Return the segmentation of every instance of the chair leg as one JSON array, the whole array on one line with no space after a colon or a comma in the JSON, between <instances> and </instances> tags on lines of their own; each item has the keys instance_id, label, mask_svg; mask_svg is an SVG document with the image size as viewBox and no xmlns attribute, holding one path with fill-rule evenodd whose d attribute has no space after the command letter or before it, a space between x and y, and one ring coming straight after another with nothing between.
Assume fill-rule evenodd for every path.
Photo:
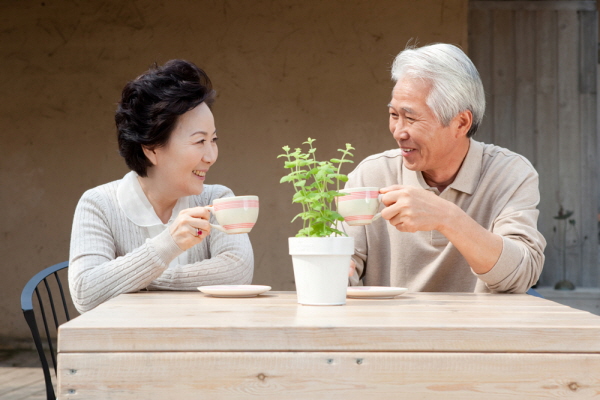
<instances>
[{"instance_id":1,"label":"chair leg","mask_svg":"<svg viewBox=\"0 0 600 400\"><path fill-rule=\"evenodd\" d=\"M30 328L36 349L41 363L44 376L47 396L47 400L56 400L55 394L49 367L45 356L42 342L38 332L37 326L34 313L32 312L24 312L25 318Z\"/></svg>"}]
</instances>

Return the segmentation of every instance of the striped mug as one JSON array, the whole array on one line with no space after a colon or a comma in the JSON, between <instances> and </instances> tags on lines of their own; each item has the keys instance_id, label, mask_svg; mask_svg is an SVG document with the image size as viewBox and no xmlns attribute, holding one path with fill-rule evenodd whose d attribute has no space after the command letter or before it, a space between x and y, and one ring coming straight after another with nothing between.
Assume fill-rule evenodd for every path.
<instances>
[{"instance_id":1,"label":"striped mug","mask_svg":"<svg viewBox=\"0 0 600 400\"><path fill-rule=\"evenodd\" d=\"M228 234L232 234L249 233L254 226L258 217L259 209L259 200L258 196L238 196L215 199L212 207L207 207L214 215L220 225L210 224L212 228Z\"/></svg>"},{"instance_id":2,"label":"striped mug","mask_svg":"<svg viewBox=\"0 0 600 400\"><path fill-rule=\"evenodd\" d=\"M381 213L378 213L381 197L382 196L379 192L379 188L375 187L358 187L340 190L345 195L337 197L337 211L344 219L347 224L351 226L367 225L381 217Z\"/></svg>"}]
</instances>

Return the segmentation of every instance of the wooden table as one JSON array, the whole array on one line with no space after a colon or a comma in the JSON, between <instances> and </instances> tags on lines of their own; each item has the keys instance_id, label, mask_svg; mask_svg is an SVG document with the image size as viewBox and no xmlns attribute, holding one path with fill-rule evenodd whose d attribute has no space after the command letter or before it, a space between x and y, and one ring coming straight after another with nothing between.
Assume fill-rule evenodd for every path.
<instances>
[{"instance_id":1,"label":"wooden table","mask_svg":"<svg viewBox=\"0 0 600 400\"><path fill-rule=\"evenodd\" d=\"M58 341L59 356L58 387L60 399L246 399L365 399L365 395L379 399L417 398L456 399L511 399L591 397L600 395L600 317L546 300L527 295L411 293L389 300L349 300L345 306L298 306L293 292L272 292L256 298L215 298L196 292L145 292L122 295L61 326Z\"/></svg>"}]
</instances>

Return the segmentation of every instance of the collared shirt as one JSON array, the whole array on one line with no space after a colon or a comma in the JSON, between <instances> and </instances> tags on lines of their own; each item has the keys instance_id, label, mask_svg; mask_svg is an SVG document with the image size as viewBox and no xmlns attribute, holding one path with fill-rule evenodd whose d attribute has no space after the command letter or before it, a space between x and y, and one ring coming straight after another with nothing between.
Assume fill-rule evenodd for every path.
<instances>
[{"instance_id":1,"label":"collared shirt","mask_svg":"<svg viewBox=\"0 0 600 400\"><path fill-rule=\"evenodd\" d=\"M189 197L185 197L179 198L174 207L169 221L165 224L161 221L144 192L138 179L138 174L133 171L129 171L119 183L117 190L117 198L119 206L131 222L147 230L148 238L153 238L157 236L167 228L175 219L181 211L190 207L190 201ZM169 268L172 268L178 264L184 265L188 263L188 252L186 250L170 262Z\"/></svg>"},{"instance_id":2,"label":"collared shirt","mask_svg":"<svg viewBox=\"0 0 600 400\"><path fill-rule=\"evenodd\" d=\"M382 218L366 226L351 227L344 224L347 233L355 238L355 260L358 272L349 282L355 284L408 287L411 291L495 292L524 292L536 282L541 272L544 260L545 239L537 229L539 194L537 173L533 167L524 157L501 147L481 143L471 139L469 150L455 179L442 193L427 184L420 171L412 171L405 168L399 148L371 156L361 162L350 175L346 187L408 185L432 191L442 198L457 205L483 227L501 236L503 240L503 250L494 267L485 274L476 274L453 244L438 231L401 232Z\"/></svg>"}]
</instances>

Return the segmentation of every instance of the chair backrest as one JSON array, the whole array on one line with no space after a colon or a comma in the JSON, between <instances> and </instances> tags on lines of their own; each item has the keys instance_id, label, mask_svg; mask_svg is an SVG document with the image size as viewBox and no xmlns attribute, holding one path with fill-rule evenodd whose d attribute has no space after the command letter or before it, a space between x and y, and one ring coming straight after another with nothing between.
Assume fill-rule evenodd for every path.
<instances>
[{"instance_id":1,"label":"chair backrest","mask_svg":"<svg viewBox=\"0 0 600 400\"><path fill-rule=\"evenodd\" d=\"M45 269L33 276L25 286L21 294L21 304L25 319L30 329L42 366L45 380L47 399L55 400L56 398L52 382L52 377L42 337L39 330L37 321L42 321L45 334L45 339L54 369L54 377L56 378L57 363L55 346L53 342L60 324L70 320L67 301L58 272L68 267L68 262L61 262ZM34 293L37 299L36 306L34 308Z\"/></svg>"}]
</instances>

